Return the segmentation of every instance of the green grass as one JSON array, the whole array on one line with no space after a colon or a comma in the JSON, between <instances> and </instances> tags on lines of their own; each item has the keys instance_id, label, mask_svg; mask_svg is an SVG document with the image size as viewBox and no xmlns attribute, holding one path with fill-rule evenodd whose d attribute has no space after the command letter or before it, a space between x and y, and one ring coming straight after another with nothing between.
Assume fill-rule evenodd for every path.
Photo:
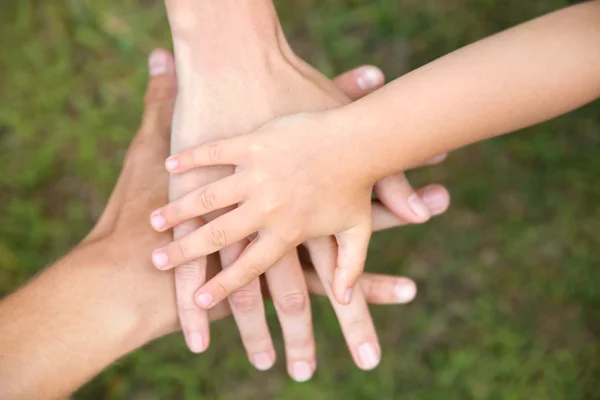
<instances>
[{"instance_id":1,"label":"green grass","mask_svg":"<svg viewBox=\"0 0 600 400\"><path fill-rule=\"evenodd\" d=\"M217 323L213 328L214 341L206 356L189 355L179 335L163 339L121 361L85 387L75 399L281 399L285 400L386 399L426 400L469 399L553 399L584 400L600 398L600 255L600 190L596 180L600 166L600 106L596 103L569 115L509 137L496 139L452 154L444 165L410 174L416 185L436 181L449 185L454 203L447 215L428 224L376 235L372 243L368 270L410 275L419 281L421 292L412 306L373 308L385 356L379 369L365 374L353 367L333 314L325 299L313 302L320 370L310 383L296 384L287 379L282 361L269 373L258 373L249 366L232 321ZM162 2L147 0L47 1L22 0L0 3L0 105L0 295L6 294L77 242L97 218L117 176L123 155L138 123L146 77L145 56L156 46L171 46ZM297 52L330 76L361 63L377 63L392 78L467 43L568 3L560 0L521 1L463 0L282 0L277 3L284 26ZM275 319L270 318L279 350L282 342Z\"/></svg>"}]
</instances>

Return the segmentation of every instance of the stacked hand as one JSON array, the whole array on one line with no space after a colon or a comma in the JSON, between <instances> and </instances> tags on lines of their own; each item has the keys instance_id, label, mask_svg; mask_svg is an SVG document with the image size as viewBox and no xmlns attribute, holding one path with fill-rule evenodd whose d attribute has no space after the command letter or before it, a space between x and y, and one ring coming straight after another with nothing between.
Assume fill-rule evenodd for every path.
<instances>
[{"instance_id":1,"label":"stacked hand","mask_svg":"<svg viewBox=\"0 0 600 400\"><path fill-rule=\"evenodd\" d=\"M110 247L119 250L112 257L132 266L127 271L127 276L131 278L126 291L133 299L131 303L147 305L155 315L153 319L160 322L159 336L177 328L171 287L173 274L147 270L145 265L137 260L139 254L169 242L171 236L165 232L157 233L148 227L143 217L158 205L167 201L167 172L164 168L164 160L167 155L169 132L176 86L173 59L167 51L160 50L154 52L151 58L151 71L158 75L152 77L146 97L146 108L141 130L128 153L124 170L106 209L97 226L82 245L108 240L112 243ZM304 314L308 306L305 302L301 308L278 298L288 282L274 283L268 279L258 286L265 296L273 297L288 335L286 343L290 373L296 380L306 380L312 375L314 366L302 361L303 353L297 353L299 347L297 342L309 327L304 326ZM380 304L393 304L406 303L415 296L415 284L409 278L364 274L358 283L365 301ZM313 265L328 256L330 248L314 246L313 259L302 257L299 271L299 281L307 292L323 295L331 294L315 271ZM365 312L352 319L356 315L339 313L346 335L360 339L365 329L373 328L363 325L368 315L365 304ZM373 229L378 230L401 224L396 218L383 213L374 215ZM219 318L229 314L231 309L223 302L210 310L210 319ZM220 270L215 258L209 260L207 274L211 278ZM364 359L370 354L362 354ZM267 248L266 253L273 251Z\"/></svg>"},{"instance_id":2,"label":"stacked hand","mask_svg":"<svg viewBox=\"0 0 600 400\"><path fill-rule=\"evenodd\" d=\"M275 361L275 353L268 330L257 276L271 263L277 263L265 273L283 330L289 371L293 377L299 365L312 372L316 366L310 309L307 300L307 290L295 247L307 233L299 233L297 227L284 234L287 238L296 230L297 237L282 244L271 240L256 246L266 237L260 233L257 241L248 248L247 234L226 232L229 237L223 237L219 231L206 230L199 218L191 218L202 214L209 223L228 211L233 212L222 217L231 221L241 215L250 219L236 221L242 229L261 215L249 215L252 209L218 209L221 199L197 189L235 172L231 167L193 170L181 175L172 175L170 189L171 199L179 202L173 207L152 213L151 223L160 232L174 226L175 242L153 252L153 263L162 270L176 267L175 272L180 323L189 346L195 352L203 351L209 344L207 315L201 308L227 297L251 362L259 369L268 369ZM270 47L268 56L263 57L265 50L244 49L242 58L230 42L225 59L214 59L202 49L201 37L181 34L182 29L173 29L177 60L180 91L175 108L172 152L176 153L204 142L229 136L233 133L249 131L279 116L302 111L315 111L338 107L366 94L382 84L383 78L380 72L372 67L364 67L344 75L337 80L338 87L296 57L279 34L277 45ZM403 175L399 174L379 183L375 189L384 205L376 201L370 212L370 198L362 205L367 214L361 218L365 227L370 226L370 216L382 226L390 227L406 223L425 222L430 216L442 213L448 206L449 196L441 186L429 186L417 192L412 189ZM332 302L355 361L361 368L370 369L377 365L380 355L379 345L361 288L355 287L350 300L338 289ZM217 291L196 292L206 281L205 261L199 257L222 248L220 255L225 274L234 274L241 269L232 266L241 255L239 263L251 256L257 260L238 281L223 280ZM332 300L334 295L330 287L338 260L336 240L329 237L306 243L318 274ZM415 286L408 284L398 290L403 301L410 301L415 295ZM189 208L190 203L200 204L203 209ZM319 170L318 175L328 175L328 170ZM226 205L235 205L235 200Z\"/></svg>"}]
</instances>

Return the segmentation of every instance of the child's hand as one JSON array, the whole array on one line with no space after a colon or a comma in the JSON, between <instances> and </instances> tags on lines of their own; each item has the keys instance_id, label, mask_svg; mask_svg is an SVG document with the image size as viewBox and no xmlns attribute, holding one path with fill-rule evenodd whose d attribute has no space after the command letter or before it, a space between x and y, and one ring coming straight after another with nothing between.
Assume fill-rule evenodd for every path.
<instances>
[{"instance_id":1,"label":"child's hand","mask_svg":"<svg viewBox=\"0 0 600 400\"><path fill-rule=\"evenodd\" d=\"M274 264L288 251L308 239L334 235L338 244L337 269L333 284L333 290L338 301L347 304L351 298L351 289L362 272L371 233L371 197L373 182L363 178L366 174L353 168L351 151L340 149L342 134L321 133L323 112L280 118L250 134L206 144L174 155L166 161L166 168L173 173L183 173L197 167L220 165L237 165L235 174L200 188L155 211L151 216L158 231L168 229L185 221L231 205L242 203L239 207L207 224L190 234L153 252L153 262L159 268L170 268L217 251L257 232L256 237L236 262L205 285L197 299L207 308L253 280Z\"/></svg>"}]
</instances>

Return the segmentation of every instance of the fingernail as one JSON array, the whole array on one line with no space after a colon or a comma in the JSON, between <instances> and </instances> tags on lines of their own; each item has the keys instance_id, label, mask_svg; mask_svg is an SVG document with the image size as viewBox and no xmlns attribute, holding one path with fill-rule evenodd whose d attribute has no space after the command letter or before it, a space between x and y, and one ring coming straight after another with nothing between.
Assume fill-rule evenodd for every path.
<instances>
[{"instance_id":1,"label":"fingernail","mask_svg":"<svg viewBox=\"0 0 600 400\"><path fill-rule=\"evenodd\" d=\"M310 366L307 362L302 361L293 363L292 368L291 374L293 379L298 382L305 382L309 380L312 376L313 372Z\"/></svg>"},{"instance_id":2,"label":"fingernail","mask_svg":"<svg viewBox=\"0 0 600 400\"><path fill-rule=\"evenodd\" d=\"M158 212L154 213L156 214L151 215L151 219L150 220L151 224L155 230L162 230L166 225L166 221L164 217Z\"/></svg>"},{"instance_id":3,"label":"fingernail","mask_svg":"<svg viewBox=\"0 0 600 400\"><path fill-rule=\"evenodd\" d=\"M352 290L353 289L349 288L345 291L344 297L344 301L347 305L348 304L351 302L352 296Z\"/></svg>"},{"instance_id":4,"label":"fingernail","mask_svg":"<svg viewBox=\"0 0 600 400\"><path fill-rule=\"evenodd\" d=\"M430 211L431 215L438 215L444 212L448 205L447 200L443 191L438 189L435 187L428 187L424 189L421 195L423 201Z\"/></svg>"},{"instance_id":5,"label":"fingernail","mask_svg":"<svg viewBox=\"0 0 600 400\"><path fill-rule=\"evenodd\" d=\"M427 207L417 194L415 193L408 198L408 204L411 209L416 216L420 219L426 219L430 217L429 211Z\"/></svg>"},{"instance_id":6,"label":"fingernail","mask_svg":"<svg viewBox=\"0 0 600 400\"><path fill-rule=\"evenodd\" d=\"M356 79L356 82L360 89L365 90L373 89L378 86L381 82L381 76L378 71L374 68L365 68Z\"/></svg>"},{"instance_id":7,"label":"fingernail","mask_svg":"<svg viewBox=\"0 0 600 400\"><path fill-rule=\"evenodd\" d=\"M165 268L168 264L169 260L167 254L162 250L154 250L152 254L152 261L155 266L160 269L161 269Z\"/></svg>"},{"instance_id":8,"label":"fingernail","mask_svg":"<svg viewBox=\"0 0 600 400\"><path fill-rule=\"evenodd\" d=\"M368 370L375 368L379 362L379 356L374 346L369 343L365 343L359 347L358 354L359 352L359 360L363 369Z\"/></svg>"},{"instance_id":9,"label":"fingernail","mask_svg":"<svg viewBox=\"0 0 600 400\"><path fill-rule=\"evenodd\" d=\"M253 356L252 358L252 362L255 367L259 370L264 371L270 369L273 365L273 360L269 353L265 352L264 353L260 353Z\"/></svg>"},{"instance_id":10,"label":"fingernail","mask_svg":"<svg viewBox=\"0 0 600 400\"><path fill-rule=\"evenodd\" d=\"M194 333L189 334L187 338L188 342L188 346L193 353L201 353L205 350L205 346L203 338L201 334L199 333L194 332Z\"/></svg>"},{"instance_id":11,"label":"fingernail","mask_svg":"<svg viewBox=\"0 0 600 400\"><path fill-rule=\"evenodd\" d=\"M202 293L197 296L197 301L199 306L203 308L211 308L213 305L214 300L212 295L208 293Z\"/></svg>"},{"instance_id":12,"label":"fingernail","mask_svg":"<svg viewBox=\"0 0 600 400\"><path fill-rule=\"evenodd\" d=\"M417 292L417 288L413 281L405 282L396 284L394 290L399 303L404 304L412 301L415 297Z\"/></svg>"},{"instance_id":13,"label":"fingernail","mask_svg":"<svg viewBox=\"0 0 600 400\"><path fill-rule=\"evenodd\" d=\"M149 72L150 76L156 76L168 73L167 72L168 58L164 51L157 50L152 52L149 57L148 63L149 67Z\"/></svg>"},{"instance_id":14,"label":"fingernail","mask_svg":"<svg viewBox=\"0 0 600 400\"><path fill-rule=\"evenodd\" d=\"M179 165L179 161L176 159L172 157L171 157L166 160L165 164L168 171L174 171Z\"/></svg>"}]
</instances>

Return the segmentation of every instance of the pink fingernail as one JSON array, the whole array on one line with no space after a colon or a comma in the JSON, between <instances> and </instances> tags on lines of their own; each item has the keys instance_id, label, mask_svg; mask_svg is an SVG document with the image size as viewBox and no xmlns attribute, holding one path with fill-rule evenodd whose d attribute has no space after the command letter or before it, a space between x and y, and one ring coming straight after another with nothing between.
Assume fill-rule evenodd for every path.
<instances>
[{"instance_id":1,"label":"pink fingernail","mask_svg":"<svg viewBox=\"0 0 600 400\"><path fill-rule=\"evenodd\" d=\"M159 213L161 212L156 212L155 214L151 215L151 216L150 220L151 224L155 230L163 230L166 225L166 221L164 217Z\"/></svg>"},{"instance_id":2,"label":"pink fingernail","mask_svg":"<svg viewBox=\"0 0 600 400\"><path fill-rule=\"evenodd\" d=\"M269 369L273 366L274 362L270 354L266 352L262 353L260 353L253 356L252 358L252 362L255 367L259 370L264 371Z\"/></svg>"},{"instance_id":3,"label":"pink fingernail","mask_svg":"<svg viewBox=\"0 0 600 400\"><path fill-rule=\"evenodd\" d=\"M291 369L291 375L294 380L298 382L306 382L312 377L313 373L312 369L308 363L303 361L294 362Z\"/></svg>"},{"instance_id":4,"label":"pink fingernail","mask_svg":"<svg viewBox=\"0 0 600 400\"><path fill-rule=\"evenodd\" d=\"M197 301L199 306L203 308L211 308L213 305L214 300L212 295L208 293L202 293L197 296Z\"/></svg>"},{"instance_id":5,"label":"pink fingernail","mask_svg":"<svg viewBox=\"0 0 600 400\"><path fill-rule=\"evenodd\" d=\"M166 160L165 164L168 171L172 171L176 170L179 165L179 161L175 158L171 157Z\"/></svg>"},{"instance_id":6,"label":"pink fingernail","mask_svg":"<svg viewBox=\"0 0 600 400\"><path fill-rule=\"evenodd\" d=\"M168 264L169 260L167 254L162 250L155 250L152 254L152 261L155 266L160 269L161 269L165 268Z\"/></svg>"},{"instance_id":7,"label":"pink fingernail","mask_svg":"<svg viewBox=\"0 0 600 400\"><path fill-rule=\"evenodd\" d=\"M410 281L396 284L394 290L399 303L403 304L411 302L415 297L417 293L417 288L414 282Z\"/></svg>"},{"instance_id":8,"label":"pink fingernail","mask_svg":"<svg viewBox=\"0 0 600 400\"><path fill-rule=\"evenodd\" d=\"M448 206L448 202L443 192L435 187L427 187L422 191L421 197L423 201L429 210L432 215L438 215L444 212Z\"/></svg>"},{"instance_id":9,"label":"pink fingernail","mask_svg":"<svg viewBox=\"0 0 600 400\"><path fill-rule=\"evenodd\" d=\"M371 67L372 68L365 68L356 79L356 82L360 89L365 90L373 89L378 86L381 82L381 75L376 69Z\"/></svg>"},{"instance_id":10,"label":"pink fingernail","mask_svg":"<svg viewBox=\"0 0 600 400\"><path fill-rule=\"evenodd\" d=\"M424 203L419 197L416 193L408 197L408 204L411 209L416 216L420 219L425 219L429 218L429 211Z\"/></svg>"},{"instance_id":11,"label":"pink fingernail","mask_svg":"<svg viewBox=\"0 0 600 400\"><path fill-rule=\"evenodd\" d=\"M151 53L148 60L149 68L149 72L150 76L156 76L166 74L168 70L168 57L165 52L160 50L156 50Z\"/></svg>"},{"instance_id":12,"label":"pink fingernail","mask_svg":"<svg viewBox=\"0 0 600 400\"><path fill-rule=\"evenodd\" d=\"M363 369L368 370L375 368L379 363L380 358L374 346L369 343L365 343L359 347L358 352L360 364Z\"/></svg>"},{"instance_id":13,"label":"pink fingernail","mask_svg":"<svg viewBox=\"0 0 600 400\"><path fill-rule=\"evenodd\" d=\"M188 342L188 346L193 353L200 353L205 352L206 348L203 337L200 333L195 332L190 334L187 337Z\"/></svg>"},{"instance_id":14,"label":"pink fingernail","mask_svg":"<svg viewBox=\"0 0 600 400\"><path fill-rule=\"evenodd\" d=\"M352 296L352 290L353 289L349 288L345 291L344 297L344 301L347 305L348 304L351 302Z\"/></svg>"}]
</instances>

